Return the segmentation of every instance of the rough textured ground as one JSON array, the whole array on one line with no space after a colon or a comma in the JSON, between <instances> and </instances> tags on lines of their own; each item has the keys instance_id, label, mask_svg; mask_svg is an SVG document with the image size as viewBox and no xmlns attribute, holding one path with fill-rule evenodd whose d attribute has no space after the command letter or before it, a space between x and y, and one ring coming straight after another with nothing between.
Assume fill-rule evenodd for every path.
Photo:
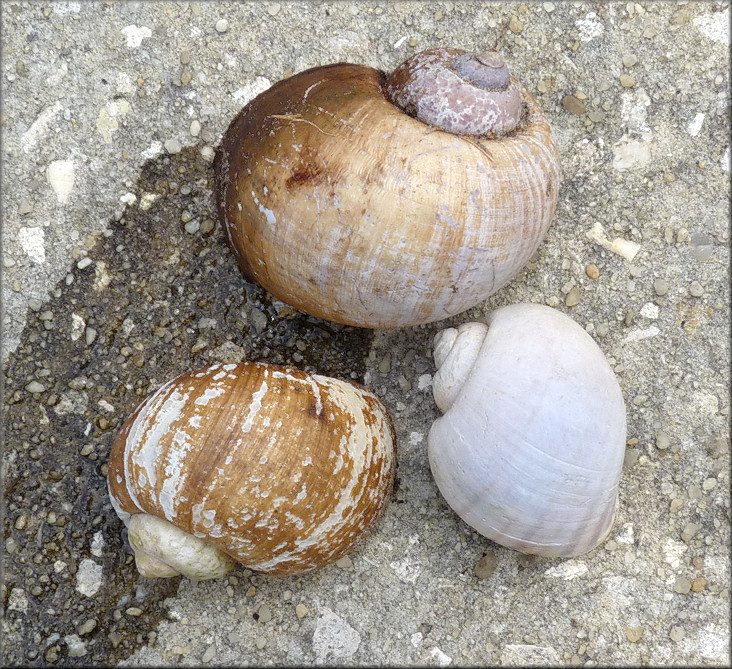
<instances>
[{"instance_id":1,"label":"rough textured ground","mask_svg":"<svg viewBox=\"0 0 732 669\"><path fill-rule=\"evenodd\" d=\"M729 3L328 3L2 3L2 30L4 471L4 661L9 664L243 665L252 664L422 664L723 665L729 663L729 599ZM299 314L243 280L215 219L211 191L213 150L234 113L252 96L291 72L330 62L354 61L389 71L414 51L435 46L493 48L508 25L501 47L512 69L543 106L556 133L563 175L556 218L538 254L507 288L449 324L472 320L503 304L534 300L568 313L594 337L617 371L627 405L629 436L616 525L607 542L586 556L566 561L523 557L478 535L451 512L435 488L426 459L426 433L438 413L431 398L431 341L442 324L379 333L338 326ZM104 476L109 447L122 421L145 395L180 372L215 361L244 358L284 363L365 382L389 406L398 434L398 486L382 524L350 557L313 575L278 580L241 569L219 582L151 581L137 576L119 523L107 500ZM619 238L639 245L623 256L598 243L598 223L609 241Z\"/></svg>"}]
</instances>

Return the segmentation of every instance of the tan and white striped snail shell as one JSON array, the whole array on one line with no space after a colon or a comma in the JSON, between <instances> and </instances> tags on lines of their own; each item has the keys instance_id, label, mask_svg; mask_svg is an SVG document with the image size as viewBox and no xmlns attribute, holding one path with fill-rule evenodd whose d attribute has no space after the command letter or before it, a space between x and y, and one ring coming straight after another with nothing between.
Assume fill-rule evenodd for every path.
<instances>
[{"instance_id":1,"label":"tan and white striped snail shell","mask_svg":"<svg viewBox=\"0 0 732 669\"><path fill-rule=\"evenodd\" d=\"M626 414L622 394L615 374L594 340L573 319L549 307L533 304L516 304L495 309L484 322L473 322L442 331L435 338L434 357L438 368L433 380L434 399L444 415L433 422L427 443L431 469L440 492L455 512L481 534L498 543L521 552L557 557L577 556L591 550L606 538L614 521L626 440Z\"/></svg>"},{"instance_id":2,"label":"tan and white striped snail shell","mask_svg":"<svg viewBox=\"0 0 732 669\"><path fill-rule=\"evenodd\" d=\"M395 465L395 439L389 416L376 396L356 384L274 365L247 362L239 364L218 364L174 378L149 396L127 420L111 451L108 475L109 490L114 508L126 524L139 571L146 577L184 575L196 581L221 576L239 562L254 570L284 575L308 572L338 560L375 524L388 502L392 488Z\"/></svg>"},{"instance_id":3,"label":"tan and white striped snail shell","mask_svg":"<svg viewBox=\"0 0 732 669\"><path fill-rule=\"evenodd\" d=\"M280 81L245 106L225 132L215 162L219 215L244 274L281 300L316 317L369 328L392 328L430 322L451 316L477 304L506 284L526 263L545 236L555 210L559 178L558 155L547 120L533 96L510 76L501 55L440 48L418 53L388 76L373 68L343 63L314 68Z\"/></svg>"}]
</instances>

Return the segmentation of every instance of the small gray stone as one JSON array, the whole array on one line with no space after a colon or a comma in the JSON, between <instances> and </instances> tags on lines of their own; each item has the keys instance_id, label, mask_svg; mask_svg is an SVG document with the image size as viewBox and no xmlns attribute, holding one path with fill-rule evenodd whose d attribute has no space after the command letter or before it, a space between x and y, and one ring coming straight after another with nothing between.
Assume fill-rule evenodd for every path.
<instances>
[{"instance_id":1,"label":"small gray stone","mask_svg":"<svg viewBox=\"0 0 732 669\"><path fill-rule=\"evenodd\" d=\"M25 386L25 390L31 393L35 394L45 392L46 388L44 385L39 382L34 380L29 383Z\"/></svg>"},{"instance_id":2,"label":"small gray stone","mask_svg":"<svg viewBox=\"0 0 732 669\"><path fill-rule=\"evenodd\" d=\"M567 95L563 98L562 103L565 109L570 113L574 115L580 115L586 113L586 106L584 102L583 102L573 95Z\"/></svg>"},{"instance_id":3,"label":"small gray stone","mask_svg":"<svg viewBox=\"0 0 732 669\"><path fill-rule=\"evenodd\" d=\"M638 449L634 448L626 448L624 460L623 467L629 469L633 467L637 462L640 454Z\"/></svg>"},{"instance_id":4,"label":"small gray stone","mask_svg":"<svg viewBox=\"0 0 732 669\"><path fill-rule=\"evenodd\" d=\"M211 644L204 653L202 657L202 662L207 663L214 659L216 655L216 648L215 644Z\"/></svg>"},{"instance_id":5,"label":"small gray stone","mask_svg":"<svg viewBox=\"0 0 732 669\"><path fill-rule=\"evenodd\" d=\"M683 541L687 543L691 541L691 540L701 528L701 526L697 524L693 523L688 523L684 528L681 533L681 537Z\"/></svg>"},{"instance_id":6,"label":"small gray stone","mask_svg":"<svg viewBox=\"0 0 732 669\"><path fill-rule=\"evenodd\" d=\"M674 592L681 594L688 594L691 589L691 581L687 578L682 576L676 578L674 585Z\"/></svg>"},{"instance_id":7,"label":"small gray stone","mask_svg":"<svg viewBox=\"0 0 732 669\"><path fill-rule=\"evenodd\" d=\"M693 281L689 287L689 293L694 297L701 297L703 293L704 289L698 281Z\"/></svg>"},{"instance_id":8,"label":"small gray stone","mask_svg":"<svg viewBox=\"0 0 732 669\"><path fill-rule=\"evenodd\" d=\"M683 627L679 626L673 626L669 632L669 636L671 640L678 643L683 639L685 635L685 631Z\"/></svg>"},{"instance_id":9,"label":"small gray stone","mask_svg":"<svg viewBox=\"0 0 732 669\"><path fill-rule=\"evenodd\" d=\"M719 458L729 452L730 448L729 438L717 436L709 440L706 445L706 450L709 456L713 459Z\"/></svg>"},{"instance_id":10,"label":"small gray stone","mask_svg":"<svg viewBox=\"0 0 732 669\"><path fill-rule=\"evenodd\" d=\"M258 621L261 623L266 623L272 620L272 614L270 609L265 603L259 607L258 612Z\"/></svg>"},{"instance_id":11,"label":"small gray stone","mask_svg":"<svg viewBox=\"0 0 732 669\"><path fill-rule=\"evenodd\" d=\"M566 306L571 307L575 306L579 304L581 300L581 294L579 289L577 286L573 286L569 291L565 299Z\"/></svg>"},{"instance_id":12,"label":"small gray stone","mask_svg":"<svg viewBox=\"0 0 732 669\"><path fill-rule=\"evenodd\" d=\"M669 448L670 444L670 439L668 435L662 430L658 430L656 433L656 444L657 448L661 450L665 450Z\"/></svg>"},{"instance_id":13,"label":"small gray stone","mask_svg":"<svg viewBox=\"0 0 732 669\"><path fill-rule=\"evenodd\" d=\"M669 289L669 285L668 281L662 278L660 278L655 280L653 285L655 293L659 296L663 296L667 294Z\"/></svg>"},{"instance_id":14,"label":"small gray stone","mask_svg":"<svg viewBox=\"0 0 732 669\"><path fill-rule=\"evenodd\" d=\"M218 20L215 26L216 31L220 33L226 33L229 27L228 21L225 19L221 19L219 20Z\"/></svg>"},{"instance_id":15,"label":"small gray stone","mask_svg":"<svg viewBox=\"0 0 732 669\"><path fill-rule=\"evenodd\" d=\"M169 154L176 154L181 152L182 147L179 141L174 138L172 138L165 141L164 146L166 150Z\"/></svg>"},{"instance_id":16,"label":"small gray stone","mask_svg":"<svg viewBox=\"0 0 732 669\"><path fill-rule=\"evenodd\" d=\"M476 577L482 579L490 577L496 570L498 563L497 557L493 551L487 551L477 562L474 567L474 573Z\"/></svg>"},{"instance_id":17,"label":"small gray stone","mask_svg":"<svg viewBox=\"0 0 732 669\"><path fill-rule=\"evenodd\" d=\"M78 633L80 636L84 636L90 633L94 630L97 625L96 619L90 618L83 623L78 629Z\"/></svg>"},{"instance_id":18,"label":"small gray stone","mask_svg":"<svg viewBox=\"0 0 732 669\"><path fill-rule=\"evenodd\" d=\"M96 339L98 333L96 329L91 327L87 327L85 333L85 341L87 346L91 346Z\"/></svg>"}]
</instances>

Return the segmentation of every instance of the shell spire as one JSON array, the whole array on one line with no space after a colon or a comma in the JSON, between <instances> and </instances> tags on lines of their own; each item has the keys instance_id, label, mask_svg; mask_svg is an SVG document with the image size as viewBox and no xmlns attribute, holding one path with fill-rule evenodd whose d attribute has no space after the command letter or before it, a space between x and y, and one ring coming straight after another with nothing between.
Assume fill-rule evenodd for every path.
<instances>
[{"instance_id":1,"label":"shell spire","mask_svg":"<svg viewBox=\"0 0 732 669\"><path fill-rule=\"evenodd\" d=\"M474 363L478 356L489 327L485 323L475 322L461 324L457 329L449 328L440 332L435 336L434 347L434 356L437 369L433 379L433 395L437 405L443 413L447 412L459 393L472 370Z\"/></svg>"}]
</instances>

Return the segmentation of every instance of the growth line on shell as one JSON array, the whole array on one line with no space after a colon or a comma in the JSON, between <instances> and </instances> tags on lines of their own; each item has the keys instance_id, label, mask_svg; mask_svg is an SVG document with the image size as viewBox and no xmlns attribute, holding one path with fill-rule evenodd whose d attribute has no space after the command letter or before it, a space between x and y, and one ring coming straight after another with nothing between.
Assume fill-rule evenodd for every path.
<instances>
[{"instance_id":1,"label":"growth line on shell","mask_svg":"<svg viewBox=\"0 0 732 669\"><path fill-rule=\"evenodd\" d=\"M272 118L287 120L297 122L303 122L313 126L320 132L328 136L337 136L333 133L329 133L323 130L314 123L297 115L283 114L285 115L277 114L272 114L267 117Z\"/></svg>"}]
</instances>

